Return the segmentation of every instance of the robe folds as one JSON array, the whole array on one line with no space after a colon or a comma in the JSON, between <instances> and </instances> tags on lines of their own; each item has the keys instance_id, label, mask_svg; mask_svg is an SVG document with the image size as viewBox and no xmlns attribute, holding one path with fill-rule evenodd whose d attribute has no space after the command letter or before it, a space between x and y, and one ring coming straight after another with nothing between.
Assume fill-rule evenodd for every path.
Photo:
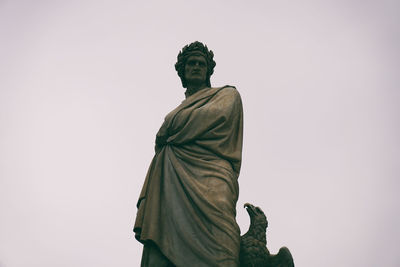
<instances>
[{"instance_id":1,"label":"robe folds","mask_svg":"<svg viewBox=\"0 0 400 267\"><path fill-rule=\"evenodd\" d=\"M240 172L243 134L243 118L241 97L232 85L219 88L205 88L186 98L178 107L168 114L156 137L156 153L151 163L137 204L138 210L134 228L135 236L142 243L153 241L168 259L177 266L239 266L240 230L236 221L236 206L239 190L237 180Z\"/></svg>"}]
</instances>

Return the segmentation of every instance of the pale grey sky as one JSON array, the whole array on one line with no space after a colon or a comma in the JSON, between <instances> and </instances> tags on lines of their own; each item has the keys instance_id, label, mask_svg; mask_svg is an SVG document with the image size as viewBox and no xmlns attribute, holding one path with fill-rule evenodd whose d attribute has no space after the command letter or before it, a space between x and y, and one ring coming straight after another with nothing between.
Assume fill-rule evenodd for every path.
<instances>
[{"instance_id":1,"label":"pale grey sky","mask_svg":"<svg viewBox=\"0 0 400 267\"><path fill-rule=\"evenodd\" d=\"M235 85L243 97L245 119L243 159L237 220L244 234L249 224L248 215L242 207L246 201L262 207L269 219L268 246L273 254L282 246L290 247L296 266L319 267L396 267L400 266L398 247L400 240L400 200L398 194L400 186L400 123L399 116L400 22L398 1L91 1L4 1L0 2L0 267L116 267L140 266L141 246L134 238L132 231L136 211L135 204L153 154L155 135L165 115L184 99L183 90L173 66L178 52L184 45L196 40L206 43L214 52L217 65L211 81L214 86Z\"/></svg>"}]
</instances>

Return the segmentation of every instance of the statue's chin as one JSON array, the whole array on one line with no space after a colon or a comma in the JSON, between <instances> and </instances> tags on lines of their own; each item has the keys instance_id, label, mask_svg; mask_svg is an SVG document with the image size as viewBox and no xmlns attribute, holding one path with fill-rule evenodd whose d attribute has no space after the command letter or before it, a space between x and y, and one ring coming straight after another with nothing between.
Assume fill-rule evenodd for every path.
<instances>
[{"instance_id":1,"label":"statue's chin","mask_svg":"<svg viewBox=\"0 0 400 267\"><path fill-rule=\"evenodd\" d=\"M199 86L204 85L205 88L206 84L206 81L199 77L199 78L192 77L194 78L188 79L186 80L186 84L189 86L197 86L195 87Z\"/></svg>"}]
</instances>

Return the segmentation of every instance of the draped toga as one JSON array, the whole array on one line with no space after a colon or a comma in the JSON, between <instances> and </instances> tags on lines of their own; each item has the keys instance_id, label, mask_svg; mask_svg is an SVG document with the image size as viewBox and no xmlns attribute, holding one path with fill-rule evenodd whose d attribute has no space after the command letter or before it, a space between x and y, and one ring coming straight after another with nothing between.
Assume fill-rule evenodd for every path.
<instances>
[{"instance_id":1,"label":"draped toga","mask_svg":"<svg viewBox=\"0 0 400 267\"><path fill-rule=\"evenodd\" d=\"M134 228L135 236L142 243L153 241L168 259L177 266L239 266L240 230L236 221L236 206L239 190L237 181L241 164L243 118L241 98L236 88L229 86L219 88L205 88L188 97L175 109L167 115L156 137L156 153L150 165L137 205L138 209Z\"/></svg>"}]
</instances>

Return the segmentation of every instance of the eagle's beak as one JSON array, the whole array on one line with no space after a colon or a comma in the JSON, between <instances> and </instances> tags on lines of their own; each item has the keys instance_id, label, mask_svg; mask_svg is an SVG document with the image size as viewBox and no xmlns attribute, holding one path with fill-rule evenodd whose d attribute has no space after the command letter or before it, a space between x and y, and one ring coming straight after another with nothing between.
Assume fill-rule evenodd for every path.
<instances>
[{"instance_id":1,"label":"eagle's beak","mask_svg":"<svg viewBox=\"0 0 400 267\"><path fill-rule=\"evenodd\" d=\"M249 203L245 203L244 205L244 209L245 207L250 216L255 214L255 207L251 204Z\"/></svg>"}]
</instances>

